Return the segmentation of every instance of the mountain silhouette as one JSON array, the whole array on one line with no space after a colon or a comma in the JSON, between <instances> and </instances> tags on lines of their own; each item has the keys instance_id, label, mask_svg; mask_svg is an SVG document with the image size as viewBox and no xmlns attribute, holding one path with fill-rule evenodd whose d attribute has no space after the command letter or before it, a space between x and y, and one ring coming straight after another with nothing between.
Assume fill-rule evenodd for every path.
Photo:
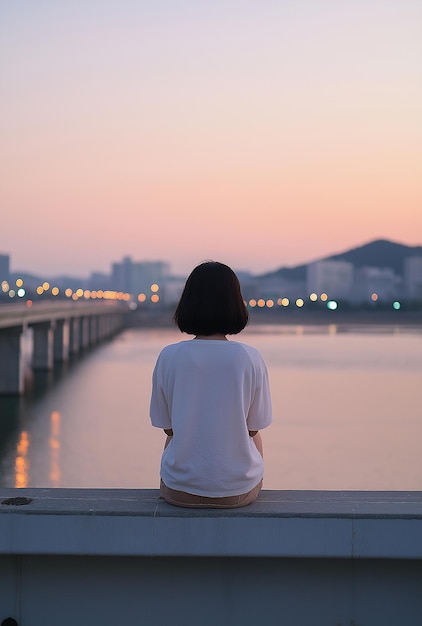
<instances>
[{"instance_id":1,"label":"mountain silhouette","mask_svg":"<svg viewBox=\"0 0 422 626\"><path fill-rule=\"evenodd\" d=\"M366 267L391 268L397 275L402 275L404 270L404 261L407 257L416 256L422 256L422 246L409 246L399 243L387 240L379 239L346 251L316 260L325 260L346 261L351 263L357 268ZM275 271L258 276L262 279L277 277L292 281L302 281L306 280L307 263L301 265L289 268L283 267Z\"/></svg>"}]
</instances>

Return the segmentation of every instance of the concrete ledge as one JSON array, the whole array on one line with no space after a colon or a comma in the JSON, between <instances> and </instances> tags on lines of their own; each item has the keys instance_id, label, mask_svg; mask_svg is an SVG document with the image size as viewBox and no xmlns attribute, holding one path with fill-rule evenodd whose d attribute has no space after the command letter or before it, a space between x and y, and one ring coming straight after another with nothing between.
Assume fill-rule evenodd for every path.
<instances>
[{"instance_id":1,"label":"concrete ledge","mask_svg":"<svg viewBox=\"0 0 422 626\"><path fill-rule=\"evenodd\" d=\"M0 622L8 618L29 626L92 624L169 624L188 626L226 624L241 626L285 624L297 626L355 624L377 626L422 625L421 599L422 581L422 492L338 492L264 491L252 506L230 510L200 510L175 508L160 500L158 490L0 489ZM4 504L9 499L30 499L29 504Z\"/></svg>"},{"instance_id":2,"label":"concrete ledge","mask_svg":"<svg viewBox=\"0 0 422 626\"><path fill-rule=\"evenodd\" d=\"M46 555L129 556L179 556L248 557L422 559L422 492L263 491L257 502L248 507L230 510L184 509L171 506L160 499L158 490L55 489L0 489L0 554L19 555L41 554ZM32 499L30 503L21 505L3 503L16 497Z\"/></svg>"}]
</instances>

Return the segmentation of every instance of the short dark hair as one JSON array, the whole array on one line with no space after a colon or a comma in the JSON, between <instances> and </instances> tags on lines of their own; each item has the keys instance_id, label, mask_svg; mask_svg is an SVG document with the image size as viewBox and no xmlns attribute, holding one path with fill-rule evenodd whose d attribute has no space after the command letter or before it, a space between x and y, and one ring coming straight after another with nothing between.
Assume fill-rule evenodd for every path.
<instances>
[{"instance_id":1,"label":"short dark hair","mask_svg":"<svg viewBox=\"0 0 422 626\"><path fill-rule=\"evenodd\" d=\"M224 264L212 261L207 261L197 266L188 277L182 294L174 315L174 320L181 331L190 334L208 336L214 334L236 334L243 330L248 322L248 312L242 296L239 280L231 268Z\"/></svg>"}]
</instances>

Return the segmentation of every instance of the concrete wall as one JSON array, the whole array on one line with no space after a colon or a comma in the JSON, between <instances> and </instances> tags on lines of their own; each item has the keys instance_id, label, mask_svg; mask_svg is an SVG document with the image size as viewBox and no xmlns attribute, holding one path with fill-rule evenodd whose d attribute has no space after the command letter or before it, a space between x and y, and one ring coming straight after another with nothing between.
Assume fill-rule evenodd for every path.
<instances>
[{"instance_id":1,"label":"concrete wall","mask_svg":"<svg viewBox=\"0 0 422 626\"><path fill-rule=\"evenodd\" d=\"M159 499L155 490L24 490L0 490L0 621L12 616L20 626L101 624L178 625L237 625L340 626L422 626L422 492L262 492L258 502L241 510L198 510L174 508ZM16 506L4 502L18 495L33 499L29 504Z\"/></svg>"}]
</instances>

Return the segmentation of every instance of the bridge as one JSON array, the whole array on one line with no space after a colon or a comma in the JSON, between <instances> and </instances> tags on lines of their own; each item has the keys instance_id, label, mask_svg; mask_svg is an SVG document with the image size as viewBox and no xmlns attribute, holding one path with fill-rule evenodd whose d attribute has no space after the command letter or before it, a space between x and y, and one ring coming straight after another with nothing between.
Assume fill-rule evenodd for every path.
<instances>
[{"instance_id":1,"label":"bridge","mask_svg":"<svg viewBox=\"0 0 422 626\"><path fill-rule=\"evenodd\" d=\"M33 370L52 370L55 363L66 362L70 355L74 355L113 335L121 329L126 311L122 304L111 301L82 302L53 301L41 303L33 303L31 307L25 303L0 305L0 394L21 394L24 390L24 371L22 338L24 331L31 327L33 333L33 346L31 362Z\"/></svg>"}]
</instances>

